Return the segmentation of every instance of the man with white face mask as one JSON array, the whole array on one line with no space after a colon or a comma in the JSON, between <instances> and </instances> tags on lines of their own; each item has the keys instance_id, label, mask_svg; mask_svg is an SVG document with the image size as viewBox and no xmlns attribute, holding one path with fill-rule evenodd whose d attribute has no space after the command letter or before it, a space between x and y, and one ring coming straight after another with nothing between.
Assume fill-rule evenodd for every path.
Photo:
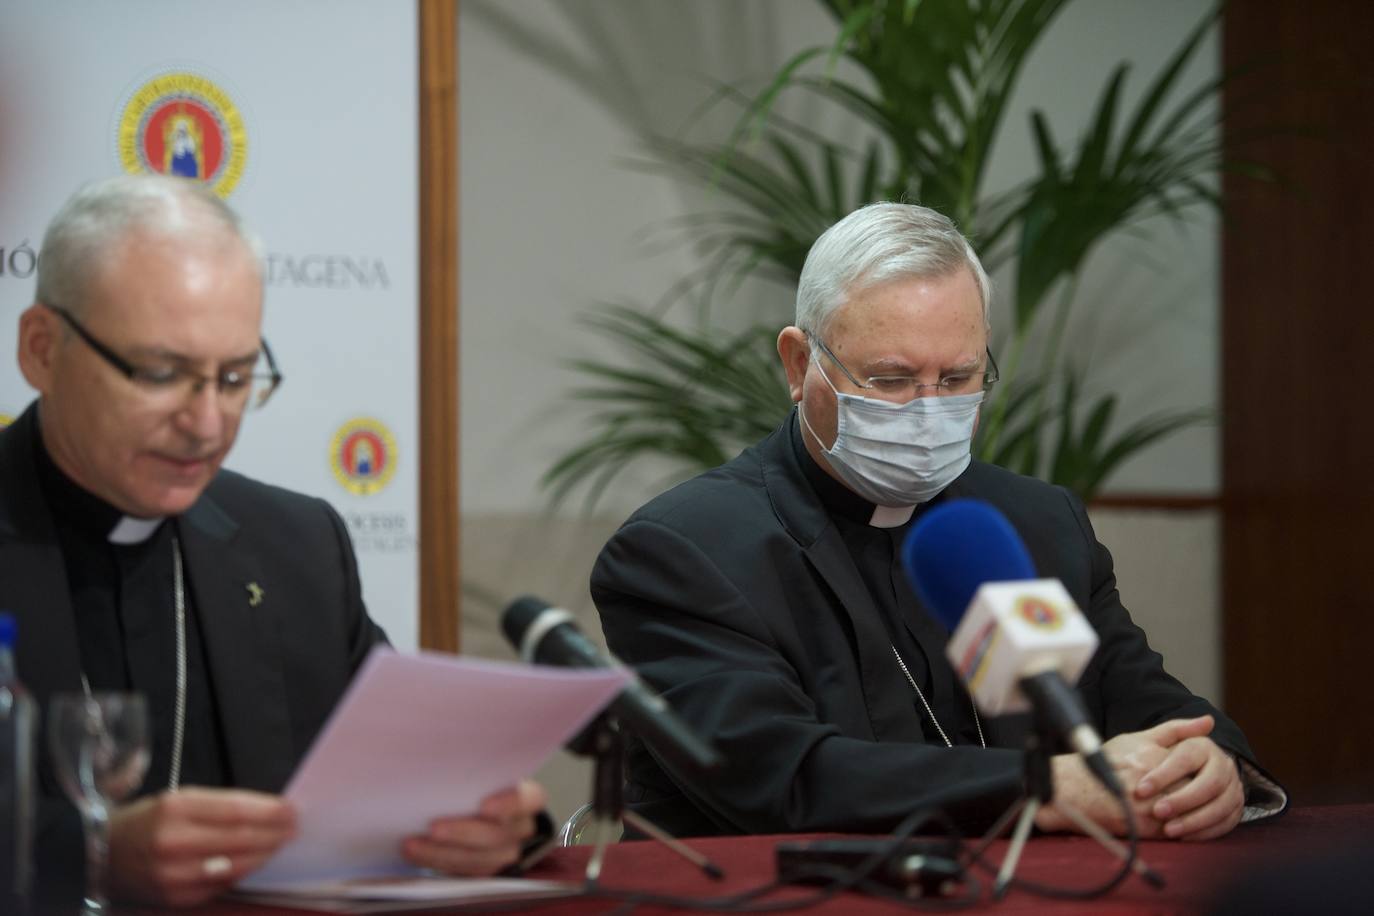
<instances>
[{"instance_id":1,"label":"man with white face mask","mask_svg":"<svg viewBox=\"0 0 1374 916\"><path fill-rule=\"evenodd\" d=\"M632 516L603 549L590 584L609 645L722 751L727 765L708 782L666 770L639 742L630 742L626 801L647 818L680 835L801 831L885 831L923 804L938 803L967 831L984 829L1020 794L1026 718L981 720L944 653L947 634L921 605L900 568L899 545L924 508L952 496L985 499L1006 514L1029 546L1042 575L1061 579L1099 633L1102 646L1080 682L1084 699L1134 807L1142 836L1205 840L1283 808L1287 797L1257 766L1237 725L1167 674L1118 599L1109 553L1095 539L1082 504L1065 490L970 459L983 396L998 380L988 343L990 285L977 256L948 219L919 205L875 204L852 213L816 240L799 279L796 324L779 333L778 348L796 408L778 431L728 463L660 495ZM1053 758L1056 792L1104 827L1122 834L1125 818L1074 756ZM1036 817L1042 830L1070 829L1053 805Z\"/></svg>"}]
</instances>

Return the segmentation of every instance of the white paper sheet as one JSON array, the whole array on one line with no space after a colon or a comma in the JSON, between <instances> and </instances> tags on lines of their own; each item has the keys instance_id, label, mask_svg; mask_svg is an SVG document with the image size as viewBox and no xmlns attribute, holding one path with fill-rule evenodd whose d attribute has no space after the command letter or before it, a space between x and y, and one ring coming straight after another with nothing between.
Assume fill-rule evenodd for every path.
<instances>
[{"instance_id":1,"label":"white paper sheet","mask_svg":"<svg viewBox=\"0 0 1374 916\"><path fill-rule=\"evenodd\" d=\"M299 834L259 871L238 884L242 889L280 888L283 883L414 872L398 852L403 837L424 832L433 818L474 813L483 798L530 775L624 686L628 675L617 670L577 670L510 664L431 653L404 655L382 648L374 649L284 792L297 809Z\"/></svg>"},{"instance_id":2,"label":"white paper sheet","mask_svg":"<svg viewBox=\"0 0 1374 916\"><path fill-rule=\"evenodd\" d=\"M401 912L412 909L431 909L438 907L486 905L572 896L581 890L577 885L546 881L506 878L462 879L418 876L382 879L355 879L307 883L289 882L276 890L256 890L248 893L236 892L233 898L252 904L339 913Z\"/></svg>"}]
</instances>

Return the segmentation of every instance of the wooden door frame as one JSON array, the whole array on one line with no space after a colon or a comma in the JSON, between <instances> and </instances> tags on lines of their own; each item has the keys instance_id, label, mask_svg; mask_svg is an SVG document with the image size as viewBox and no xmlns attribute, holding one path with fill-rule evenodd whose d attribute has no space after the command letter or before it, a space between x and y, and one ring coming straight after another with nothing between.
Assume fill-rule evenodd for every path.
<instances>
[{"instance_id":1,"label":"wooden door frame","mask_svg":"<svg viewBox=\"0 0 1374 916\"><path fill-rule=\"evenodd\" d=\"M418 0L419 90L419 422L419 646L425 649L456 652L460 649L459 489L458 272L457 27L456 0Z\"/></svg>"}]
</instances>

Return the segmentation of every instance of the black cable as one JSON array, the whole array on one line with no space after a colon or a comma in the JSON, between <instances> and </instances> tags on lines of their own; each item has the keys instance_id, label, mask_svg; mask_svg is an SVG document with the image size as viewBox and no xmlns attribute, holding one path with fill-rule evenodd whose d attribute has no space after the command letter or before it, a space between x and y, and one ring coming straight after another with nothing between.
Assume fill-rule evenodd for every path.
<instances>
[{"instance_id":1,"label":"black cable","mask_svg":"<svg viewBox=\"0 0 1374 916\"><path fill-rule=\"evenodd\" d=\"M583 897L599 897L622 901L623 906L616 909L615 913L629 913L641 905L725 913L769 913L808 908L827 901L845 891L861 890L911 908L935 910L948 910L966 908L977 904L981 893L981 886L971 874L966 873L963 880L969 891L957 898L911 898L892 888L870 879L920 827L934 816L952 826L944 812L919 809L907 817L862 864L852 869L818 865L816 875L834 880L811 893L784 900L760 901L761 898L795 884L776 879L761 885L727 895L705 898L688 898L626 890L622 891L590 883L583 888ZM962 841L954 830L955 843Z\"/></svg>"},{"instance_id":2,"label":"black cable","mask_svg":"<svg viewBox=\"0 0 1374 916\"><path fill-rule=\"evenodd\" d=\"M1138 829L1133 810L1124 794L1115 794L1125 815L1127 827L1127 844L1128 854L1116 872L1105 882L1100 885L1083 889L1058 887L1014 877L1008 885L1039 896L1055 899L1092 899L1105 895L1121 884L1129 875L1134 867L1138 853ZM975 850L972 855L970 864L976 864L995 874L999 867L988 861Z\"/></svg>"},{"instance_id":3,"label":"black cable","mask_svg":"<svg viewBox=\"0 0 1374 916\"><path fill-rule=\"evenodd\" d=\"M769 913L805 909L827 901L847 891L857 890L912 909L938 911L964 909L979 904L983 887L972 872L974 864L994 874L999 868L966 842L947 814L937 809L918 809L881 840L872 854L853 869L818 864L801 873L794 872L788 881L776 879L755 887L716 897L682 897L606 887L589 881L579 893L557 900L602 899L621 902L611 913L628 914L641 905L716 913ZM965 865L962 883L966 892L956 897L911 897L872 878L923 825L934 818L942 821L957 849L957 860ZM1108 880L1090 888L1065 888L1014 877L1008 886L1051 899L1093 899L1111 892L1130 875L1138 856L1138 827L1133 810L1124 794L1116 796L1127 822L1127 856ZM796 877L817 877L831 880L811 893L784 900L760 900L784 888L794 888ZM515 910L549 903L545 900L514 901L509 909Z\"/></svg>"}]
</instances>

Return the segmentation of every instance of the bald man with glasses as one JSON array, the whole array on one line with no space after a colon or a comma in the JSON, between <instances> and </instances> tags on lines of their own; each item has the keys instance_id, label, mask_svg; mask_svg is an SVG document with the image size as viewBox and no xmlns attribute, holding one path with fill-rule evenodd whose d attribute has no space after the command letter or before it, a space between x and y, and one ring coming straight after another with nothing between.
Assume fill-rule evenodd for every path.
<instances>
[{"instance_id":1,"label":"bald man with glasses","mask_svg":"<svg viewBox=\"0 0 1374 916\"><path fill-rule=\"evenodd\" d=\"M152 755L146 778L135 798L113 812L110 825L111 890L117 899L189 906L212 898L265 862L294 832L294 811L278 794L370 649L385 638L363 606L353 548L341 519L328 504L220 469L246 415L265 405L284 379L261 332L263 288L259 246L231 209L198 183L177 177L119 177L85 187L65 204L44 235L35 303L20 316L18 359L38 398L0 437L0 606L19 616L19 674L42 705L56 692L137 691L148 699ZM514 862L544 803L543 789L527 781L485 800L479 812L438 812L403 842L402 854L417 865L458 874L490 874ZM83 853L79 822L41 753L37 876L43 896L80 895Z\"/></svg>"}]
</instances>

